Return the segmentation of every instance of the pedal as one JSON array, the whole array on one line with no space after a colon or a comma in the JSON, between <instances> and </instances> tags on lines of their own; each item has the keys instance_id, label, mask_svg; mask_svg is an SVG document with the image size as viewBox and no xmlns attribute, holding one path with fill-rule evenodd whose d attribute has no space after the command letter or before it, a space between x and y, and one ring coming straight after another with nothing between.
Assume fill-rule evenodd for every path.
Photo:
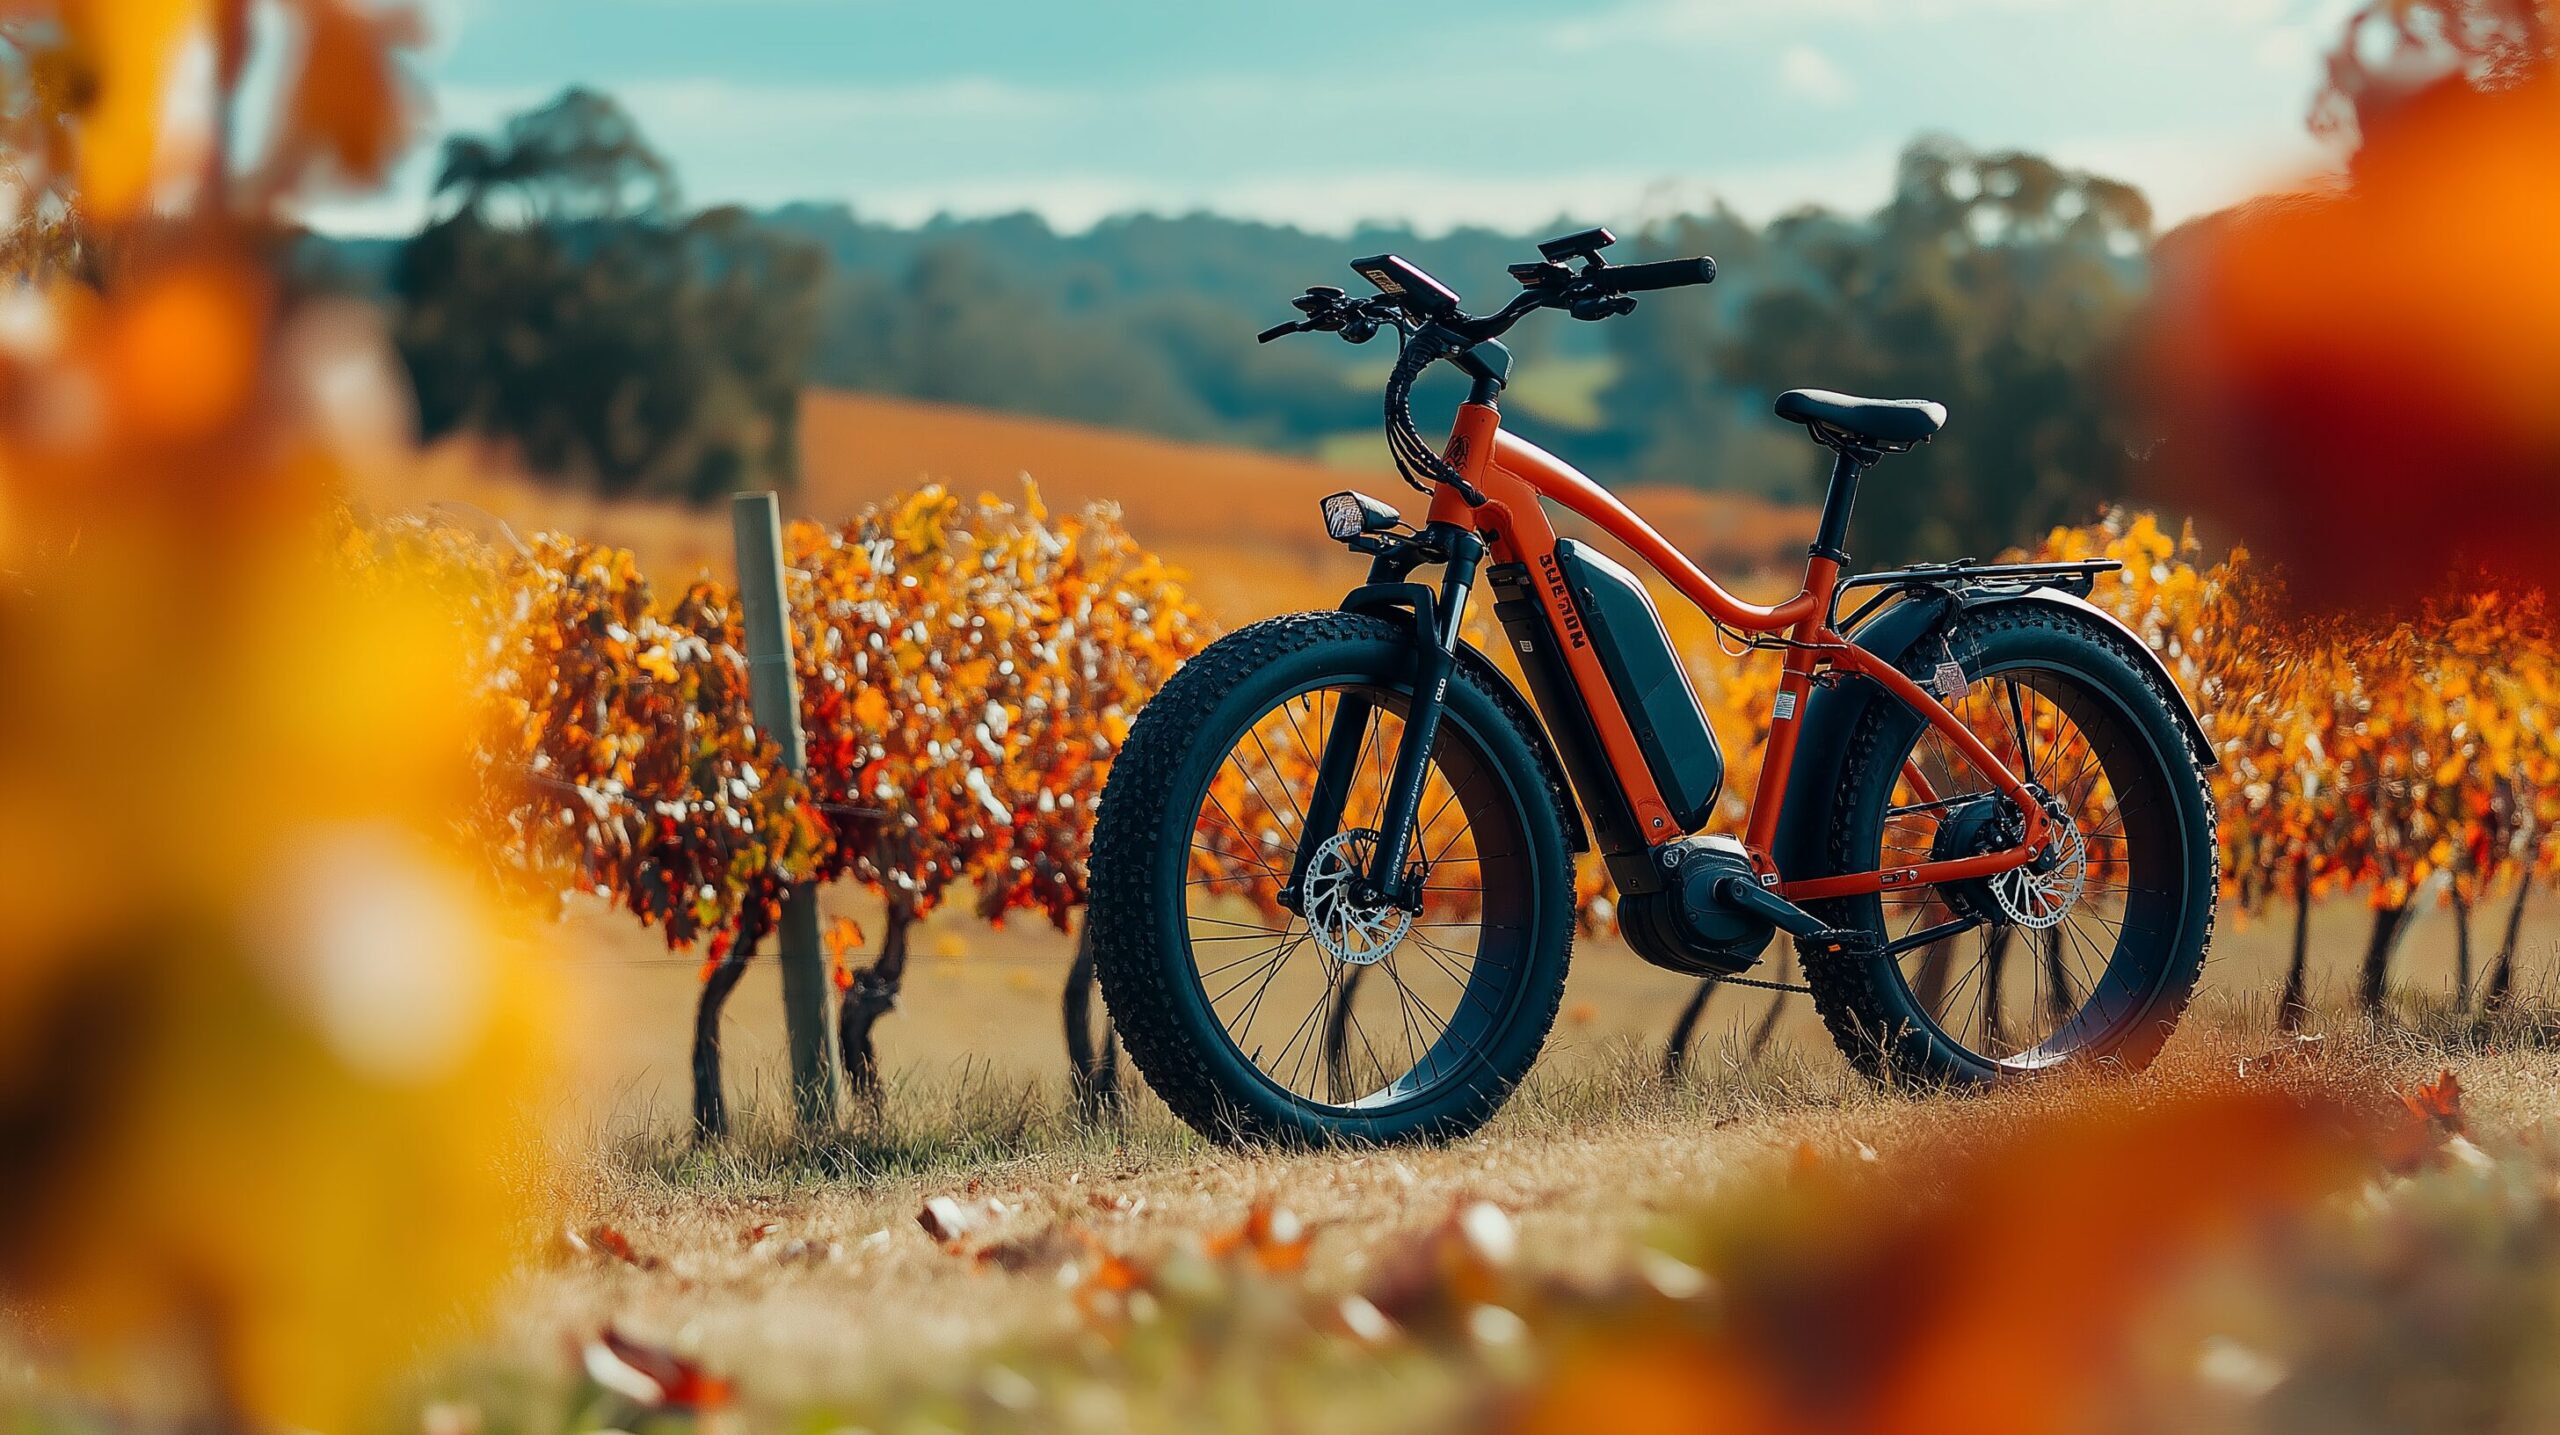
<instances>
[{"instance_id":1,"label":"pedal","mask_svg":"<svg viewBox=\"0 0 2560 1435\"><path fill-rule=\"evenodd\" d=\"M1883 941L1871 932L1851 929L1824 929L1797 939L1798 958L1809 968L1818 963L1849 964L1872 962L1883 954Z\"/></svg>"}]
</instances>

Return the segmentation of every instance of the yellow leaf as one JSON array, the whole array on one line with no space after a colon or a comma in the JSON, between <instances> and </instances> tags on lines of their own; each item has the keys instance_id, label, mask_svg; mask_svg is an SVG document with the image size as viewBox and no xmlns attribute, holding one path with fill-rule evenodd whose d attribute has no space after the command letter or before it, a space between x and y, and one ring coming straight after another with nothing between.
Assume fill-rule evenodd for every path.
<instances>
[{"instance_id":1,"label":"yellow leaf","mask_svg":"<svg viewBox=\"0 0 2560 1435\"><path fill-rule=\"evenodd\" d=\"M877 689L865 688L853 699L852 708L856 720L868 729L877 730L886 726L890 716L889 702Z\"/></svg>"},{"instance_id":2,"label":"yellow leaf","mask_svg":"<svg viewBox=\"0 0 2560 1435\"><path fill-rule=\"evenodd\" d=\"M186 162L188 146L178 145L166 125L177 56L191 39L205 33L210 20L206 0L84 0L64 6L63 23L76 53L85 64L94 91L80 126L79 180L82 208L99 219L129 219L149 204L155 184ZM199 147L210 141L209 114L196 116L199 132L191 137Z\"/></svg>"}]
</instances>

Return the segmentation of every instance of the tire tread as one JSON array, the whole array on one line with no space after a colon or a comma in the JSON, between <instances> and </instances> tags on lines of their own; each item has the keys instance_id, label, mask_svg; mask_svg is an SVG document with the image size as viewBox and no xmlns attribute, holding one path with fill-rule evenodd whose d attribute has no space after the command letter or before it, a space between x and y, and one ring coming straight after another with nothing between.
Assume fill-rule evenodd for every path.
<instances>
[{"instance_id":1,"label":"tire tread","mask_svg":"<svg viewBox=\"0 0 2560 1435\"><path fill-rule=\"evenodd\" d=\"M1193 1030L1167 964L1159 958L1150 920L1153 844L1164 829L1182 770L1199 743L1224 739L1203 731L1235 688L1275 661L1318 645L1406 640L1406 633L1376 617L1324 610L1257 621L1222 638L1186 663L1143 708L1113 766L1100 803L1091 855L1089 920L1097 978L1123 1045L1150 1087L1185 1123L1217 1140L1314 1144L1342 1140L1347 1133L1313 1120L1278 1124L1227 1098L1199 1043L1220 1038ZM1558 875L1546 900L1571 904L1571 864L1565 837L1572 814L1561 776L1541 760ZM1537 720L1513 692L1475 681L1462 663L1450 681L1469 684L1492 701L1523 753L1545 752ZM1484 1094L1456 1117L1386 1139L1446 1139L1470 1132L1492 1116L1526 1070L1500 1074L1501 1088ZM1533 1024L1541 1046L1561 1007L1563 969L1569 964L1572 923L1567 921L1557 981L1532 991L1516 1020ZM1545 824L1526 813L1534 842Z\"/></svg>"},{"instance_id":2,"label":"tire tread","mask_svg":"<svg viewBox=\"0 0 2560 1435\"><path fill-rule=\"evenodd\" d=\"M2204 839L2217 865L2208 895L2198 952L2189 969L2172 974L2154 1020L2128 1034L2118 1048L2102 1059L2137 1071L2148 1065L2182 1017L2199 984L2218 920L2220 893L2216 808L2211 786L2201 775L2209 754L2197 751L2174 709L2184 699L2160 679L2146 654L2133 651L2122 633L2055 607L2010 603L1959 615L1940 631L1977 652L1983 639L2006 628L2039 627L2081 638L2113 651L2140 680L2164 727L2175 733L2201 789ZM1815 1007L1842 1052L1861 1072L1884 1084L1924 1085L1967 1080L1967 1075L1936 1063L1906 1061L1902 1034L1891 1029L1896 998L1882 984L1900 981L1880 962L1807 963L1807 982ZM1856 840L1844 815L1855 811L1878 754L1887 706L1871 707L1854 728L1833 801L1828 853L1832 872L1860 870L1867 857L1852 850ZM1932 645L1924 638L1901 663L1906 674L1925 683L1931 668ZM1848 926L1849 903L1833 901L1816 908L1829 920Z\"/></svg>"}]
</instances>

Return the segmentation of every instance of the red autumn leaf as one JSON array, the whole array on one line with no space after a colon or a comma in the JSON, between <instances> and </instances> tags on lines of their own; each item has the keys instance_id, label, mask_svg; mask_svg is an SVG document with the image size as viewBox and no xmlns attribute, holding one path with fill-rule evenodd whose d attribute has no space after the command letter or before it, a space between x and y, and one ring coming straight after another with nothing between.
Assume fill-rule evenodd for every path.
<instances>
[{"instance_id":1,"label":"red autumn leaf","mask_svg":"<svg viewBox=\"0 0 2560 1435\"><path fill-rule=\"evenodd\" d=\"M1305 1267L1313 1232L1293 1213L1266 1200L1256 1200L1239 1226L1211 1236L1206 1244L1209 1255L1219 1258L1240 1257L1266 1272L1275 1274L1295 1272Z\"/></svg>"},{"instance_id":2,"label":"red autumn leaf","mask_svg":"<svg viewBox=\"0 0 2560 1435\"><path fill-rule=\"evenodd\" d=\"M724 1408L734 1400L734 1385L727 1379L709 1374L698 1364L668 1350L633 1339L608 1325L582 1352L589 1375L599 1383L650 1408L700 1412Z\"/></svg>"},{"instance_id":3,"label":"red autumn leaf","mask_svg":"<svg viewBox=\"0 0 2560 1435\"><path fill-rule=\"evenodd\" d=\"M2459 1080L2452 1071L2446 1069L2436 1080L2399 1095L2404 1110L2398 1120L2388 1124L2379 1136L2379 1153L2386 1167L2404 1173L2438 1163L2445 1156L2447 1143L2467 1135L2467 1121L2462 1108Z\"/></svg>"},{"instance_id":4,"label":"red autumn leaf","mask_svg":"<svg viewBox=\"0 0 2560 1435\"><path fill-rule=\"evenodd\" d=\"M1147 1267L1130 1258L1102 1247L1089 1233L1078 1232L1092 1256L1093 1265L1075 1286L1073 1298L1078 1309L1090 1322L1103 1323L1115 1320L1125 1313L1127 1297L1145 1286L1150 1274Z\"/></svg>"},{"instance_id":5,"label":"red autumn leaf","mask_svg":"<svg viewBox=\"0 0 2560 1435\"><path fill-rule=\"evenodd\" d=\"M656 1256L645 1256L639 1253L627 1235L609 1223L599 1223L588 1230L584 1237L585 1244L593 1250L641 1269L657 1269L662 1263Z\"/></svg>"},{"instance_id":6,"label":"red autumn leaf","mask_svg":"<svg viewBox=\"0 0 2560 1435\"><path fill-rule=\"evenodd\" d=\"M2403 1103L2413 1116L2442 1128L2446 1135L2463 1134L2467 1129L2458 1076L2451 1069L2444 1069L2437 1079L2402 1095Z\"/></svg>"}]
</instances>

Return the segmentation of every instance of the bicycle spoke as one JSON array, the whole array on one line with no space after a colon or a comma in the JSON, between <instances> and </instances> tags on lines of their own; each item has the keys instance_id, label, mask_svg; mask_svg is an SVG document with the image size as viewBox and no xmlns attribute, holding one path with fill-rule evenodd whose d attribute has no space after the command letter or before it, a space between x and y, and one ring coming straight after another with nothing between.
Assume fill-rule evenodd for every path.
<instances>
[{"instance_id":1,"label":"bicycle spoke","mask_svg":"<svg viewBox=\"0 0 2560 1435\"><path fill-rule=\"evenodd\" d=\"M1529 940L1515 883L1527 850L1516 823L1480 832L1478 816L1506 798L1501 782L1470 746L1444 732L1424 769L1405 869L1422 871L1420 911L1335 906L1322 935L1294 911L1277 927L1276 890L1311 858L1298 855L1313 813L1303 786L1320 766L1351 689L1324 688L1292 696L1237 730L1201 805L1192 845L1194 870L1182 880L1193 971L1239 1056L1298 1099L1337 1107L1420 1096L1465 1069L1455 1055L1482 1050L1481 1034L1502 1017L1522 971L1520 943ZM1374 700L1351 734L1362 750L1335 756L1353 775L1335 836L1381 826L1404 726L1400 698L1390 692ZM1336 875L1366 862L1356 848L1335 848ZM1318 869L1308 868L1301 900L1316 902Z\"/></svg>"}]
</instances>

